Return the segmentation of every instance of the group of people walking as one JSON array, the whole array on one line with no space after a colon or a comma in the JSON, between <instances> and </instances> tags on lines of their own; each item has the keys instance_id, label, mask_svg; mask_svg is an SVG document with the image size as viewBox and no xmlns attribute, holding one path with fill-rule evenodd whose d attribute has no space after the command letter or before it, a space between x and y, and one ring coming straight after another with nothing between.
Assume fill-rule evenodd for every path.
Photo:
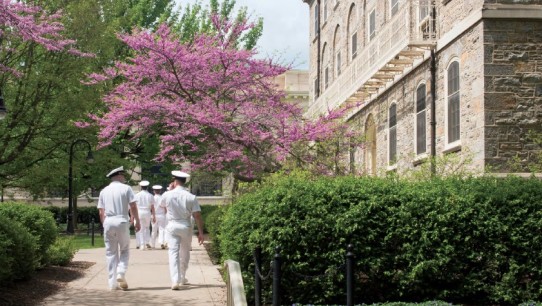
<instances>
[{"instance_id":1,"label":"group of people walking","mask_svg":"<svg viewBox=\"0 0 542 306\"><path fill-rule=\"evenodd\" d=\"M136 233L136 249L144 250L147 249L155 249L157 239L161 249L165 249L167 246L165 235L165 229L167 224L166 213L166 207L161 201L161 193L162 185L156 185L152 186L154 195L149 192L148 189L150 183L145 180L139 183L141 191L135 195L136 203L141 224L141 230ZM133 224L133 217L130 222Z\"/></svg>"},{"instance_id":2,"label":"group of people walking","mask_svg":"<svg viewBox=\"0 0 542 306\"><path fill-rule=\"evenodd\" d=\"M154 196L147 191L149 184L148 180L140 182L141 191L135 195L130 185L125 184L125 172L123 166L108 172L107 177L111 179L111 183L100 192L98 203L99 214L104 230L104 237L108 275L108 285L110 290L127 290L128 286L125 275L128 267L130 238L129 230L131 223L135 227L137 247L144 249L154 248L156 237L163 250L167 246L172 290L179 290L181 286L187 284L186 272L190 258L190 252L194 220L198 227L198 242L203 245L203 221L201 215L201 210L196 197L184 188L186 182L190 175L181 171L172 171L172 181L167 191L160 195L161 186L157 185L153 186ZM151 222L157 226L153 226L153 233L149 235L149 226Z\"/></svg>"}]
</instances>

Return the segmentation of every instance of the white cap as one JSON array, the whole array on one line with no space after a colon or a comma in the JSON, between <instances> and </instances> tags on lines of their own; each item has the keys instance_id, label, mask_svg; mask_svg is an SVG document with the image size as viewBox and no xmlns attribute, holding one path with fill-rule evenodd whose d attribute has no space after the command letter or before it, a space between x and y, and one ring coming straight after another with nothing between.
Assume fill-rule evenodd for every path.
<instances>
[{"instance_id":1,"label":"white cap","mask_svg":"<svg viewBox=\"0 0 542 306\"><path fill-rule=\"evenodd\" d=\"M144 180L140 182L139 185L143 187L148 186L149 186L150 182L149 184L149 181Z\"/></svg>"},{"instance_id":2,"label":"white cap","mask_svg":"<svg viewBox=\"0 0 542 306\"><path fill-rule=\"evenodd\" d=\"M152 189L159 190L163 188L161 185L154 185L153 184Z\"/></svg>"},{"instance_id":3,"label":"white cap","mask_svg":"<svg viewBox=\"0 0 542 306\"><path fill-rule=\"evenodd\" d=\"M176 177L177 178L189 178L190 176L189 174L181 171L176 170L171 172L172 176Z\"/></svg>"},{"instance_id":4,"label":"white cap","mask_svg":"<svg viewBox=\"0 0 542 306\"><path fill-rule=\"evenodd\" d=\"M106 176L106 177L110 178L115 175L119 173L120 172L124 172L124 170L123 166L121 166L119 167L114 169L109 172Z\"/></svg>"}]
</instances>

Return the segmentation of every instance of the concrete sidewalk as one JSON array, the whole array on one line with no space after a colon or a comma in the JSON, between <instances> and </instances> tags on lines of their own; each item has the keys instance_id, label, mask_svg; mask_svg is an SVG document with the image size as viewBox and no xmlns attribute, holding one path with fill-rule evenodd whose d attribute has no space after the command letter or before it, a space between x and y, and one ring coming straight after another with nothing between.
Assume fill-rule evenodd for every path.
<instances>
[{"instance_id":1,"label":"concrete sidewalk","mask_svg":"<svg viewBox=\"0 0 542 306\"><path fill-rule=\"evenodd\" d=\"M167 250L158 249L141 251L135 248L135 240L132 236L130 252L130 261L126 276L129 287L128 291L109 291L107 284L107 270L105 260L105 248L80 250L75 256L74 261L84 261L97 263L87 270L83 277L69 283L67 287L57 294L46 299L43 305L186 305L226 305L226 286L218 270L219 266L213 265L204 247L199 245L195 236L192 243L191 257L186 277L189 281L188 285L182 286L179 291L171 290L171 283L169 273Z\"/></svg>"}]
</instances>

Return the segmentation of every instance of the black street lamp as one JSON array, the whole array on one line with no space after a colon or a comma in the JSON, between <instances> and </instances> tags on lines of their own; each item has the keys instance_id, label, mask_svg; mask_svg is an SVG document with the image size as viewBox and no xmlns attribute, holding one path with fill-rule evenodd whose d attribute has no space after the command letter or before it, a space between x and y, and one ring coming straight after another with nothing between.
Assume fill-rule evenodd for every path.
<instances>
[{"instance_id":1,"label":"black street lamp","mask_svg":"<svg viewBox=\"0 0 542 306\"><path fill-rule=\"evenodd\" d=\"M74 234L74 210L73 187L73 183L72 166L73 154L74 146L79 143L85 143L88 148L87 159L86 157L87 162L91 163L94 161L92 153L91 146L89 142L83 139L78 139L73 141L70 147L69 154L69 170L68 177L69 181L68 196L68 204L67 227L67 234Z\"/></svg>"}]
</instances>

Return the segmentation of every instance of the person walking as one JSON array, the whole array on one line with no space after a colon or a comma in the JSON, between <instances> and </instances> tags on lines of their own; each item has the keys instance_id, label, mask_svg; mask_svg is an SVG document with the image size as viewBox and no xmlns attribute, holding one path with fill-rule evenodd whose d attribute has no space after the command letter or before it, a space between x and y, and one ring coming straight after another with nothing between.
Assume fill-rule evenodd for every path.
<instances>
[{"instance_id":1,"label":"person walking","mask_svg":"<svg viewBox=\"0 0 542 306\"><path fill-rule=\"evenodd\" d=\"M147 190L149 185L148 181L143 180L139 184L141 187L141 191L136 194L135 198L141 223L141 230L136 233L136 249L140 249L143 250L147 249L151 249L150 240L150 228L151 222L156 222L155 216L154 203L154 196Z\"/></svg>"},{"instance_id":2,"label":"person walking","mask_svg":"<svg viewBox=\"0 0 542 306\"><path fill-rule=\"evenodd\" d=\"M165 229L167 224L166 213L166 207L162 203L161 199L162 199L161 193L162 185L153 185L152 188L154 192L154 208L156 220L152 225L151 244L152 248L155 248L157 239L161 249L166 249Z\"/></svg>"},{"instance_id":3,"label":"person walking","mask_svg":"<svg viewBox=\"0 0 542 306\"><path fill-rule=\"evenodd\" d=\"M166 227L166 232L168 244L168 250L170 274L172 285L171 290L179 290L181 285L187 284L186 273L190 259L191 237L192 233L191 228L192 227L190 218L193 216L198 226L198 242L202 245L204 240L203 233L203 221L201 215L201 210L195 195L192 194L183 188L190 175L181 171L172 171L173 181L173 188L162 195L162 203L166 206L168 223Z\"/></svg>"},{"instance_id":4,"label":"person walking","mask_svg":"<svg viewBox=\"0 0 542 306\"><path fill-rule=\"evenodd\" d=\"M140 221L133 191L131 187L125 184L125 172L122 166L109 172L106 176L111 179L111 183L100 192L97 206L99 211L100 220L104 229L104 240L106 252L106 258L108 273L108 285L110 290L116 290L118 289L127 290L128 286L125 276L129 261L130 229L130 218L134 219L134 226L137 233L140 229ZM131 213L131 218L128 214Z\"/></svg>"}]
</instances>

